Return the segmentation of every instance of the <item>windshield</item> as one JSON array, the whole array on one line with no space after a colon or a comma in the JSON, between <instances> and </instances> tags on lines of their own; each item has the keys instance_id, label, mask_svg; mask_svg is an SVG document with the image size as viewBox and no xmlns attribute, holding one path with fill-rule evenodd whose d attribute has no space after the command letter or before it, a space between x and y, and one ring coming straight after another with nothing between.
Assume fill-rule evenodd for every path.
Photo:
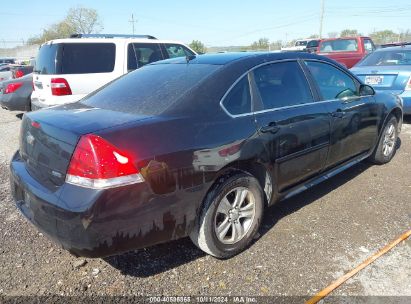
<instances>
[{"instance_id":1,"label":"windshield","mask_svg":"<svg viewBox=\"0 0 411 304\"><path fill-rule=\"evenodd\" d=\"M387 50L374 52L367 56L364 60L357 64L357 66L381 66L404 65L411 65L411 50L395 49L397 50Z\"/></svg>"},{"instance_id":2,"label":"windshield","mask_svg":"<svg viewBox=\"0 0 411 304\"><path fill-rule=\"evenodd\" d=\"M209 75L218 69L219 65L195 64L157 64L145 66L126 75L110 83L101 89L84 98L81 103L94 107L116 111L146 115L158 115L174 105L177 101Z\"/></svg>"},{"instance_id":3,"label":"windshield","mask_svg":"<svg viewBox=\"0 0 411 304\"><path fill-rule=\"evenodd\" d=\"M306 46L307 45L307 41L303 40L301 41L297 41L295 44L295 46Z\"/></svg>"},{"instance_id":4,"label":"windshield","mask_svg":"<svg viewBox=\"0 0 411 304\"><path fill-rule=\"evenodd\" d=\"M358 49L358 44L356 39L339 39L337 40L323 41L320 48L320 52L338 52L353 51L357 51Z\"/></svg>"}]
</instances>

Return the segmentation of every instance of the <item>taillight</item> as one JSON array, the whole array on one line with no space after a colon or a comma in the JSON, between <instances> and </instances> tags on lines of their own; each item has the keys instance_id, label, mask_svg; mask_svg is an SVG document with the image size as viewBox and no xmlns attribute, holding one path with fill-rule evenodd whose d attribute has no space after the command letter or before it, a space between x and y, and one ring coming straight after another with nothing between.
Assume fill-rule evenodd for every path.
<instances>
[{"instance_id":1,"label":"taillight","mask_svg":"<svg viewBox=\"0 0 411 304\"><path fill-rule=\"evenodd\" d=\"M12 83L8 84L5 90L4 89L4 94L7 94L12 93L19 89L23 84L24 83L18 82L16 83Z\"/></svg>"},{"instance_id":2,"label":"taillight","mask_svg":"<svg viewBox=\"0 0 411 304\"><path fill-rule=\"evenodd\" d=\"M411 77L410 77L406 85L405 89L406 91L410 91L411 89Z\"/></svg>"},{"instance_id":3,"label":"taillight","mask_svg":"<svg viewBox=\"0 0 411 304\"><path fill-rule=\"evenodd\" d=\"M232 155L236 153L240 150L242 143L242 142L238 144L236 144L226 148L219 151L218 152L221 157L226 157Z\"/></svg>"},{"instance_id":4,"label":"taillight","mask_svg":"<svg viewBox=\"0 0 411 304\"><path fill-rule=\"evenodd\" d=\"M59 96L67 95L71 95L72 93L71 89L66 79L62 78L52 78L51 81L51 87L52 95Z\"/></svg>"},{"instance_id":5,"label":"taillight","mask_svg":"<svg viewBox=\"0 0 411 304\"><path fill-rule=\"evenodd\" d=\"M18 71L15 71L15 76L14 74L15 78L19 78L24 76L24 72L20 70L16 70Z\"/></svg>"},{"instance_id":6,"label":"taillight","mask_svg":"<svg viewBox=\"0 0 411 304\"><path fill-rule=\"evenodd\" d=\"M132 159L126 152L122 151L104 139L96 135L90 135L81 136L70 161L66 177L66 182L77 185L90 188L101 189L115 187L142 182L145 180L133 164Z\"/></svg>"}]
</instances>

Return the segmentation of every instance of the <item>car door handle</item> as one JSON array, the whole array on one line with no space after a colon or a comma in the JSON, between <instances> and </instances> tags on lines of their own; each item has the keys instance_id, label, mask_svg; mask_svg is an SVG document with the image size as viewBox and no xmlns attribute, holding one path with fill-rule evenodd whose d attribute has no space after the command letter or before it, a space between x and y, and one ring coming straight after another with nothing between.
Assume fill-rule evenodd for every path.
<instances>
[{"instance_id":1,"label":"car door handle","mask_svg":"<svg viewBox=\"0 0 411 304\"><path fill-rule=\"evenodd\" d=\"M336 111L331 113L331 116L337 118L343 118L345 116L345 112L340 109L339 109Z\"/></svg>"},{"instance_id":2,"label":"car door handle","mask_svg":"<svg viewBox=\"0 0 411 304\"><path fill-rule=\"evenodd\" d=\"M280 129L280 127L275 124L277 123L272 122L267 125L260 128L259 131L262 133L273 133L271 134L277 133Z\"/></svg>"}]
</instances>

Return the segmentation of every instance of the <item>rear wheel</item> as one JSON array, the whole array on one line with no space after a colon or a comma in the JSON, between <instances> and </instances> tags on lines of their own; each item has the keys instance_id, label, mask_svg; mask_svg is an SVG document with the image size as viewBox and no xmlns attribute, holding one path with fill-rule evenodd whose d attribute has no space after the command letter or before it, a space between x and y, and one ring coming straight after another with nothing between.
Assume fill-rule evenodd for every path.
<instances>
[{"instance_id":1,"label":"rear wheel","mask_svg":"<svg viewBox=\"0 0 411 304\"><path fill-rule=\"evenodd\" d=\"M212 188L207 195L204 203L200 212L198 223L190 235L193 242L202 250L218 258L226 258L231 257L244 250L250 243L258 230L262 218L263 210L263 192L256 178L250 175L243 173L237 173L227 177L222 177Z\"/></svg>"},{"instance_id":2,"label":"rear wheel","mask_svg":"<svg viewBox=\"0 0 411 304\"><path fill-rule=\"evenodd\" d=\"M387 163L392 159L395 154L396 150L396 146L398 135L398 121L394 115L390 115L390 117L388 117L386 125L385 125L380 137L379 142L374 152L369 159L376 164L383 164Z\"/></svg>"}]
</instances>

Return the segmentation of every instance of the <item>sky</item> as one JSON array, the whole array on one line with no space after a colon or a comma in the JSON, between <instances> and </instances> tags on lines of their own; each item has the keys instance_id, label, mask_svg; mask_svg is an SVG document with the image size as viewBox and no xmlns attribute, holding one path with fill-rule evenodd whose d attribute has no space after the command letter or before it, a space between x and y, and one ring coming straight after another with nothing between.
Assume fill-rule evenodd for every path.
<instances>
[{"instance_id":1,"label":"sky","mask_svg":"<svg viewBox=\"0 0 411 304\"><path fill-rule=\"evenodd\" d=\"M109 1L101 0L90 0L74 1L70 0L58 1L41 0L31 1L13 0L15 1L2 1L0 16L0 47L12 47L40 33L50 25L63 20L69 8L79 6L96 9L104 26L103 33L132 34L131 13L137 21L135 28L136 34L149 34L161 39L170 39L189 43L193 40L200 40L207 46L217 46L248 45L264 36L271 41L281 40L286 41L319 33L320 22L321 0L256 0L252 1L230 0L208 0L198 1L178 0L170 1L158 0L154 1L126 0ZM338 32L347 28L357 29L361 34L368 34L374 31L389 29L397 32L411 29L411 0L393 0L389 1L375 0L324 0L323 36L331 32Z\"/></svg>"}]
</instances>

